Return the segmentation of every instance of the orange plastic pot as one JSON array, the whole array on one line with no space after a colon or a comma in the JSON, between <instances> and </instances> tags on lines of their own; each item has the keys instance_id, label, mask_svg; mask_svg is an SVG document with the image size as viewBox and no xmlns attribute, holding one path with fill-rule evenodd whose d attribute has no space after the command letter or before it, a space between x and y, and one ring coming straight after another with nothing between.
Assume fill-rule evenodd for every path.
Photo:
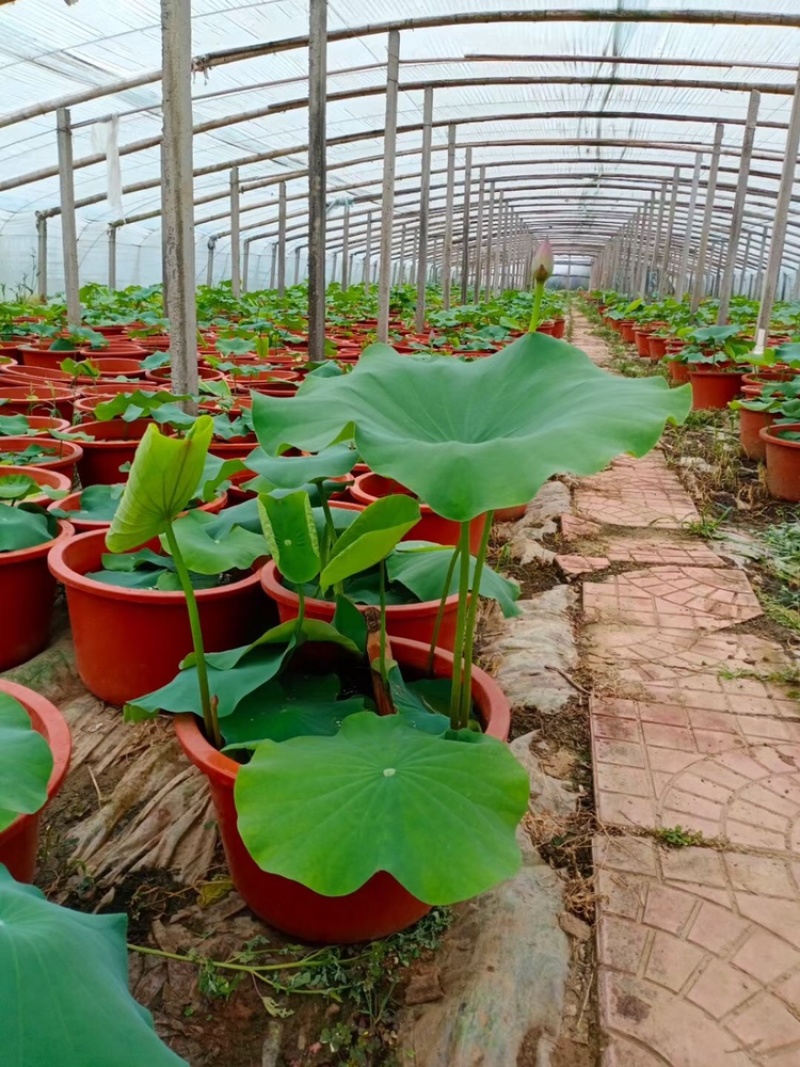
<instances>
[{"instance_id":1,"label":"orange plastic pot","mask_svg":"<svg viewBox=\"0 0 800 1067\"><path fill-rule=\"evenodd\" d=\"M82 487L98 484L114 484L126 480L127 475L119 470L122 465L132 462L138 444L152 420L140 419L127 422L119 417L106 421L91 421L82 423L76 428L80 433L90 435L94 440L80 442L84 453L77 464Z\"/></svg>"},{"instance_id":2,"label":"orange plastic pot","mask_svg":"<svg viewBox=\"0 0 800 1067\"><path fill-rule=\"evenodd\" d=\"M682 384L687 384L689 381L689 364L673 360L668 360L670 381L675 385Z\"/></svg>"},{"instance_id":3,"label":"orange plastic pot","mask_svg":"<svg viewBox=\"0 0 800 1067\"><path fill-rule=\"evenodd\" d=\"M666 355L666 338L656 336L651 333L648 337L648 352L649 358L656 359L660 359Z\"/></svg>"},{"instance_id":4,"label":"orange plastic pot","mask_svg":"<svg viewBox=\"0 0 800 1067\"><path fill-rule=\"evenodd\" d=\"M730 370L708 369L689 369L689 380L692 386L692 410L722 409L727 407L731 401L740 395L744 373Z\"/></svg>"},{"instance_id":5,"label":"orange plastic pot","mask_svg":"<svg viewBox=\"0 0 800 1067\"><path fill-rule=\"evenodd\" d=\"M555 336L555 323L551 320L546 320L537 325L536 331L549 336Z\"/></svg>"},{"instance_id":6,"label":"orange plastic pot","mask_svg":"<svg viewBox=\"0 0 800 1067\"><path fill-rule=\"evenodd\" d=\"M36 416L28 415L27 418L30 430L27 434L16 436L50 439L50 430L62 432L69 429L70 424L66 419L56 418L45 415ZM0 418L5 414L5 405L0 405ZM0 451L2 447L3 437L0 436Z\"/></svg>"},{"instance_id":7,"label":"orange plastic pot","mask_svg":"<svg viewBox=\"0 0 800 1067\"><path fill-rule=\"evenodd\" d=\"M400 638L424 642L429 646L433 636L440 601L436 600L398 605L392 604L386 606L386 630L391 639ZM297 594L285 586L283 578L273 561L269 561L262 570L260 576L262 588L269 598L275 602L281 623L298 617L299 601ZM455 640L458 599L457 594L447 599L437 642L437 646L452 652ZM335 603L307 597L305 601L305 617L330 622L334 619ZM357 605L362 612L365 606Z\"/></svg>"},{"instance_id":8,"label":"orange plastic pot","mask_svg":"<svg viewBox=\"0 0 800 1067\"><path fill-rule=\"evenodd\" d=\"M446 545L457 545L460 534L460 523L437 515L428 505L420 503L421 519L402 540L423 540ZM350 489L351 498L356 502L366 506L383 497L398 493L412 495L409 490L393 480L371 472L357 477ZM480 515L470 522L469 536L471 553L475 555L479 551L484 527L484 516Z\"/></svg>"},{"instance_id":9,"label":"orange plastic pot","mask_svg":"<svg viewBox=\"0 0 800 1067\"><path fill-rule=\"evenodd\" d=\"M86 577L87 573L101 569L105 545L105 530L82 533L64 543L55 545L48 561L52 573L65 587L79 675L89 690L105 702L119 705L166 684L177 674L179 662L193 649L184 593L134 589L104 584ZM243 578L220 587L196 592L206 651L220 651L249 643L276 622L276 612L263 595L257 570Z\"/></svg>"},{"instance_id":10,"label":"orange plastic pot","mask_svg":"<svg viewBox=\"0 0 800 1067\"><path fill-rule=\"evenodd\" d=\"M783 423L763 427L758 433L765 445L766 475L766 483L769 494L777 499L793 502L800 502L800 441L787 440L779 435L779 431L787 431L800 432L800 423Z\"/></svg>"},{"instance_id":11,"label":"orange plastic pot","mask_svg":"<svg viewBox=\"0 0 800 1067\"><path fill-rule=\"evenodd\" d=\"M200 723L193 715L187 714L176 717L176 735L188 759L207 776L231 879L251 910L270 925L304 941L327 943L351 943L383 937L406 928L429 911L430 907L414 897L387 872L378 872L355 892L338 897L323 896L297 882L261 870L249 854L239 834L233 791L240 765L214 748L203 735ZM498 684L481 670L473 669L472 696L487 734L505 741L510 727L510 706ZM429 649L425 643L394 639L391 652L402 667L419 676L425 671ZM438 677L452 676L453 657L450 653L436 649L433 674ZM269 821L269 812L264 812L265 821Z\"/></svg>"},{"instance_id":12,"label":"orange plastic pot","mask_svg":"<svg viewBox=\"0 0 800 1067\"><path fill-rule=\"evenodd\" d=\"M772 425L775 420L775 415L765 411L754 411L744 408L739 408L739 433L742 450L749 458L763 461L766 457L766 445L760 434L761 429Z\"/></svg>"},{"instance_id":13,"label":"orange plastic pot","mask_svg":"<svg viewBox=\"0 0 800 1067\"><path fill-rule=\"evenodd\" d=\"M618 326L621 337L624 342L633 344L635 341L635 334L634 332L637 327L635 320L620 320Z\"/></svg>"},{"instance_id":14,"label":"orange plastic pot","mask_svg":"<svg viewBox=\"0 0 800 1067\"><path fill-rule=\"evenodd\" d=\"M51 548L65 545L73 537L74 529L70 524L60 520L56 539L29 548L8 552L0 552L0 604L4 605L0 617L0 672L25 662L45 648L49 640L51 619L56 584L48 569L47 559Z\"/></svg>"},{"instance_id":15,"label":"orange plastic pot","mask_svg":"<svg viewBox=\"0 0 800 1067\"><path fill-rule=\"evenodd\" d=\"M69 512L76 512L80 510L83 489L52 502L48 507L48 511L62 510ZM107 531L111 524L110 521L89 520L70 516L69 521L77 533L81 533L93 531ZM229 495L225 492L213 500L198 506L196 510L217 514L227 506Z\"/></svg>"},{"instance_id":16,"label":"orange plastic pot","mask_svg":"<svg viewBox=\"0 0 800 1067\"><path fill-rule=\"evenodd\" d=\"M72 479L57 471L33 466L21 466L5 465L0 468L0 476L21 475L29 477L41 486L62 491L69 491L72 485ZM50 498L44 494L27 497L25 502L45 505L50 502Z\"/></svg>"},{"instance_id":17,"label":"orange plastic pot","mask_svg":"<svg viewBox=\"0 0 800 1067\"><path fill-rule=\"evenodd\" d=\"M34 443L46 446L47 453L35 461L34 465L42 469L47 469L59 471L69 478L73 477L76 465L80 460L83 454L81 446L73 442L58 440L44 441L40 438L22 437L9 437L0 438L0 453L22 453ZM4 464L0 463L0 472Z\"/></svg>"},{"instance_id":18,"label":"orange plastic pot","mask_svg":"<svg viewBox=\"0 0 800 1067\"><path fill-rule=\"evenodd\" d=\"M37 383L16 384L8 383L0 377L0 414L47 415L52 412L57 413L58 417L68 420L72 419L74 402L73 393L69 389Z\"/></svg>"},{"instance_id":19,"label":"orange plastic pot","mask_svg":"<svg viewBox=\"0 0 800 1067\"><path fill-rule=\"evenodd\" d=\"M566 322L563 317L554 320L553 331L552 337L553 336L558 339L563 339L565 332Z\"/></svg>"},{"instance_id":20,"label":"orange plastic pot","mask_svg":"<svg viewBox=\"0 0 800 1067\"><path fill-rule=\"evenodd\" d=\"M47 802L53 799L61 787L68 769L72 750L72 743L68 724L56 706L34 691L10 681L0 679L0 691L17 700L27 711L34 729L45 738L53 755L53 766L47 785ZM40 820L44 807L35 813L19 815L0 835L0 863L6 866L13 878L20 882L32 882L38 848Z\"/></svg>"},{"instance_id":21,"label":"orange plastic pot","mask_svg":"<svg viewBox=\"0 0 800 1067\"><path fill-rule=\"evenodd\" d=\"M643 358L650 358L650 352L649 341L651 332L649 328L634 328L634 339L637 349L638 355Z\"/></svg>"}]
</instances>

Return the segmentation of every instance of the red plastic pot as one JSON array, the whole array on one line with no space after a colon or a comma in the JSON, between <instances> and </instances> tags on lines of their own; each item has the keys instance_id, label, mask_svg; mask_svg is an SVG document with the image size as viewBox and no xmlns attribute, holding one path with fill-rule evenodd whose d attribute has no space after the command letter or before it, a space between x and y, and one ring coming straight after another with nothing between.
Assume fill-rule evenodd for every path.
<instances>
[{"instance_id":1,"label":"red plastic pot","mask_svg":"<svg viewBox=\"0 0 800 1067\"><path fill-rule=\"evenodd\" d=\"M152 420L140 419L127 422L119 417L105 421L91 421L82 423L75 429L82 433L92 436L94 440L81 442L84 453L77 464L82 487L98 484L113 484L126 480L127 475L119 470L122 465L132 462L138 444Z\"/></svg>"},{"instance_id":2,"label":"red plastic pot","mask_svg":"<svg viewBox=\"0 0 800 1067\"><path fill-rule=\"evenodd\" d=\"M23 453L33 442L47 446L47 455L35 461L34 465L42 469L57 470L71 479L74 475L75 467L82 457L82 448L77 444L72 442L59 440L51 440L45 443L41 438L21 437L9 437L0 438L0 452L9 453ZM4 464L0 463L0 472Z\"/></svg>"},{"instance_id":3,"label":"red plastic pot","mask_svg":"<svg viewBox=\"0 0 800 1067\"><path fill-rule=\"evenodd\" d=\"M555 323L551 320L546 320L537 325L536 331L549 336L555 336Z\"/></svg>"},{"instance_id":4,"label":"red plastic pot","mask_svg":"<svg viewBox=\"0 0 800 1067\"><path fill-rule=\"evenodd\" d=\"M765 446L766 472L766 483L769 494L777 499L794 502L800 502L800 441L787 440L779 436L778 430L800 432L800 423L782 423L764 427L758 432Z\"/></svg>"},{"instance_id":5,"label":"red plastic pot","mask_svg":"<svg viewBox=\"0 0 800 1067\"><path fill-rule=\"evenodd\" d=\"M65 585L79 675L89 690L105 702L119 705L166 684L177 674L179 662L193 649L184 593L134 589L104 584L85 577L86 573L99 570L105 549L105 530L81 534L53 548L48 561L53 575ZM220 651L249 643L272 625L275 618L261 589L256 571L244 578L219 587L196 592L206 651Z\"/></svg>"},{"instance_id":6,"label":"red plastic pot","mask_svg":"<svg viewBox=\"0 0 800 1067\"><path fill-rule=\"evenodd\" d=\"M402 540L423 540L446 545L457 545L460 534L460 523L442 517L433 512L428 505L420 503L422 518ZM350 488L350 494L353 500L365 506L380 498L397 493L412 495L409 490L393 480L371 472L358 477ZM480 515L470 522L470 552L475 555L479 551L484 527L484 516Z\"/></svg>"},{"instance_id":7,"label":"red plastic pot","mask_svg":"<svg viewBox=\"0 0 800 1067\"><path fill-rule=\"evenodd\" d=\"M66 419L56 418L45 415L36 416L26 415L31 432L21 436L50 439L50 431L53 430L63 432L69 429L70 424ZM0 417L4 414L5 405L0 405ZM0 436L0 450L2 450L2 442L4 438Z\"/></svg>"},{"instance_id":8,"label":"red plastic pot","mask_svg":"<svg viewBox=\"0 0 800 1067\"><path fill-rule=\"evenodd\" d=\"M145 372L145 377L149 382L156 383L162 388L171 386L171 379L172 369L169 365L164 367ZM210 367L198 366L198 376L200 381L221 381L225 376L222 371L215 370Z\"/></svg>"},{"instance_id":9,"label":"red plastic pot","mask_svg":"<svg viewBox=\"0 0 800 1067\"><path fill-rule=\"evenodd\" d=\"M25 662L45 648L49 639L51 618L56 584L48 569L47 560L50 548L63 546L72 538L74 531L70 524L60 520L56 539L25 549L0 553L0 602L5 608L0 614L0 672Z\"/></svg>"},{"instance_id":10,"label":"red plastic pot","mask_svg":"<svg viewBox=\"0 0 800 1067\"><path fill-rule=\"evenodd\" d=\"M79 490L49 504L48 511L61 510L71 512L76 512L80 509L83 490ZM97 521L75 518L70 516L70 522L77 534L93 531L107 531L111 524L111 521ZM213 500L198 506L195 510L216 514L223 510L228 504L228 493L224 492Z\"/></svg>"},{"instance_id":11,"label":"red plastic pot","mask_svg":"<svg viewBox=\"0 0 800 1067\"><path fill-rule=\"evenodd\" d=\"M692 410L725 409L741 392L744 373L731 370L709 369L690 369L688 377L692 387Z\"/></svg>"},{"instance_id":12,"label":"red plastic pot","mask_svg":"<svg viewBox=\"0 0 800 1067\"><path fill-rule=\"evenodd\" d=\"M670 381L675 385L682 384L687 384L689 381L689 364L673 360L668 361Z\"/></svg>"},{"instance_id":13,"label":"red plastic pot","mask_svg":"<svg viewBox=\"0 0 800 1067\"><path fill-rule=\"evenodd\" d=\"M635 341L635 334L634 332L637 327L635 320L620 320L618 326L621 337L624 342L633 344Z\"/></svg>"},{"instance_id":14,"label":"red plastic pot","mask_svg":"<svg viewBox=\"0 0 800 1067\"><path fill-rule=\"evenodd\" d=\"M763 461L766 457L766 445L760 434L761 429L772 425L775 420L775 415L764 411L752 411L745 408L739 408L739 433L742 449L749 458Z\"/></svg>"},{"instance_id":15,"label":"red plastic pot","mask_svg":"<svg viewBox=\"0 0 800 1067\"><path fill-rule=\"evenodd\" d=\"M552 336L558 339L563 339L565 333L566 323L565 319L562 317L554 320Z\"/></svg>"},{"instance_id":16,"label":"red plastic pot","mask_svg":"<svg viewBox=\"0 0 800 1067\"><path fill-rule=\"evenodd\" d=\"M56 412L59 418L72 419L74 398L71 390L45 384L41 382L35 385L33 383L13 385L0 377L0 414L47 415L51 412Z\"/></svg>"},{"instance_id":17,"label":"red plastic pot","mask_svg":"<svg viewBox=\"0 0 800 1067\"><path fill-rule=\"evenodd\" d=\"M294 881L261 870L246 850L238 831L233 789L240 765L214 748L205 738L196 716L187 714L176 717L176 735L188 759L207 776L231 878L236 888L253 912L272 926L305 941L332 943L351 943L383 937L408 927L431 909L413 896L387 872L378 872L355 892L339 897L323 896ZM488 734L501 740L507 740L510 723L510 706L498 684L481 670L473 669L472 696ZM401 666L421 675L427 667L428 647L423 643L397 639L392 641L392 652ZM434 660L434 676L451 676L453 656L437 648ZM269 812L264 812L265 821L269 821Z\"/></svg>"},{"instance_id":18,"label":"red plastic pot","mask_svg":"<svg viewBox=\"0 0 800 1067\"><path fill-rule=\"evenodd\" d=\"M386 606L386 623L387 633L392 639L401 638L423 642L430 646L439 606L439 600ZM260 573L261 586L269 598L275 602L281 622L297 618L299 601L297 594L286 587L274 561L269 561ZM452 651L455 639L458 596L454 595L447 599L445 610L437 642L438 646L448 651ZM308 618L330 622L334 619L335 603L313 598L305 598L305 613ZM360 604L359 610L366 610Z\"/></svg>"},{"instance_id":19,"label":"red plastic pot","mask_svg":"<svg viewBox=\"0 0 800 1067\"><path fill-rule=\"evenodd\" d=\"M69 491L72 485L72 479L57 471L33 466L19 466L5 465L0 468L0 476L21 475L29 477L42 486L61 491ZM26 497L26 502L44 505L50 503L50 498L44 494Z\"/></svg>"},{"instance_id":20,"label":"red plastic pot","mask_svg":"<svg viewBox=\"0 0 800 1067\"><path fill-rule=\"evenodd\" d=\"M656 336L651 333L648 337L648 352L649 358L656 359L660 359L666 355L666 338Z\"/></svg>"},{"instance_id":21,"label":"red plastic pot","mask_svg":"<svg viewBox=\"0 0 800 1067\"><path fill-rule=\"evenodd\" d=\"M45 738L53 756L53 766L47 786L47 804L58 793L68 770L72 748L72 742L68 724L56 706L34 691L10 681L0 679L0 691L17 700L25 709L30 717L33 728ZM39 826L44 807L35 813L19 815L0 835L0 863L6 866L13 878L20 882L31 882L34 874L39 837Z\"/></svg>"},{"instance_id":22,"label":"red plastic pot","mask_svg":"<svg viewBox=\"0 0 800 1067\"><path fill-rule=\"evenodd\" d=\"M651 332L650 328L644 327L638 327L634 329L634 339L637 349L638 355L643 358L650 358L650 352L649 341Z\"/></svg>"}]
</instances>

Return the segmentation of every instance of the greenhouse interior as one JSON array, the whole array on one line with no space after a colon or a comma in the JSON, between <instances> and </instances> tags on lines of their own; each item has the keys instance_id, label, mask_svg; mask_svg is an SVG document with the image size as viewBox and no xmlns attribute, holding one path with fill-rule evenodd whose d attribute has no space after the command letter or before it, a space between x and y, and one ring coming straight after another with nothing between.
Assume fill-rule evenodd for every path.
<instances>
[{"instance_id":1,"label":"greenhouse interior","mask_svg":"<svg viewBox=\"0 0 800 1067\"><path fill-rule=\"evenodd\" d=\"M0 0L0 49L7 83L0 118L0 912L0 1065L28 1067L800 1067L800 0L409 0L400 11L360 0Z\"/></svg>"}]
</instances>

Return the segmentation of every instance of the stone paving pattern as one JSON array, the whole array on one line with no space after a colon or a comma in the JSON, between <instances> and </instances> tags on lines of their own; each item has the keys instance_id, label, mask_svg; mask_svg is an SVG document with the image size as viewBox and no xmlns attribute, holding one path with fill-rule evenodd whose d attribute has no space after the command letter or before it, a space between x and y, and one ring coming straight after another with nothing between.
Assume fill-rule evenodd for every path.
<instances>
[{"instance_id":1,"label":"stone paving pattern","mask_svg":"<svg viewBox=\"0 0 800 1067\"><path fill-rule=\"evenodd\" d=\"M800 704L772 676L790 664L780 645L740 628L761 616L760 607L744 572L728 566L707 544L686 534L685 523L696 520L697 510L657 450L643 459L620 458L603 474L577 482L573 513L562 518L562 534L570 549L555 560L568 580L583 580L585 660L595 675L590 709L596 806L601 830L593 843L599 899L597 933L600 1022L604 1038L603 1067L800 1067ZM671 849L645 833L678 827L704 835L700 846ZM579 317L574 342L602 364L602 345Z\"/></svg>"}]
</instances>

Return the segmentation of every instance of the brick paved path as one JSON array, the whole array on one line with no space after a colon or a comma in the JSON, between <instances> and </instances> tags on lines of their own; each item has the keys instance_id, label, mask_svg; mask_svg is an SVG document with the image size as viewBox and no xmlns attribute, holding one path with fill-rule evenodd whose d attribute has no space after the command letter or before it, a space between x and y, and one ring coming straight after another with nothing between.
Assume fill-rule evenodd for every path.
<instances>
[{"instance_id":1,"label":"brick paved path","mask_svg":"<svg viewBox=\"0 0 800 1067\"><path fill-rule=\"evenodd\" d=\"M643 459L620 458L604 473L579 481L572 516L564 516L563 533L573 546L557 560L569 580L583 580L585 658L596 676L591 711L594 777L598 820L611 832L597 834L594 850L600 904L597 929L601 1026L607 1041L602 1067L800 1067L800 706L782 686L758 677L790 664L779 645L740 629L762 613L745 573L726 565L709 546L682 530L683 522L698 518L694 506L658 450ZM640 832L678 827L704 835L701 845L672 850ZM576 316L573 342L603 365L608 352L582 316Z\"/></svg>"}]
</instances>

